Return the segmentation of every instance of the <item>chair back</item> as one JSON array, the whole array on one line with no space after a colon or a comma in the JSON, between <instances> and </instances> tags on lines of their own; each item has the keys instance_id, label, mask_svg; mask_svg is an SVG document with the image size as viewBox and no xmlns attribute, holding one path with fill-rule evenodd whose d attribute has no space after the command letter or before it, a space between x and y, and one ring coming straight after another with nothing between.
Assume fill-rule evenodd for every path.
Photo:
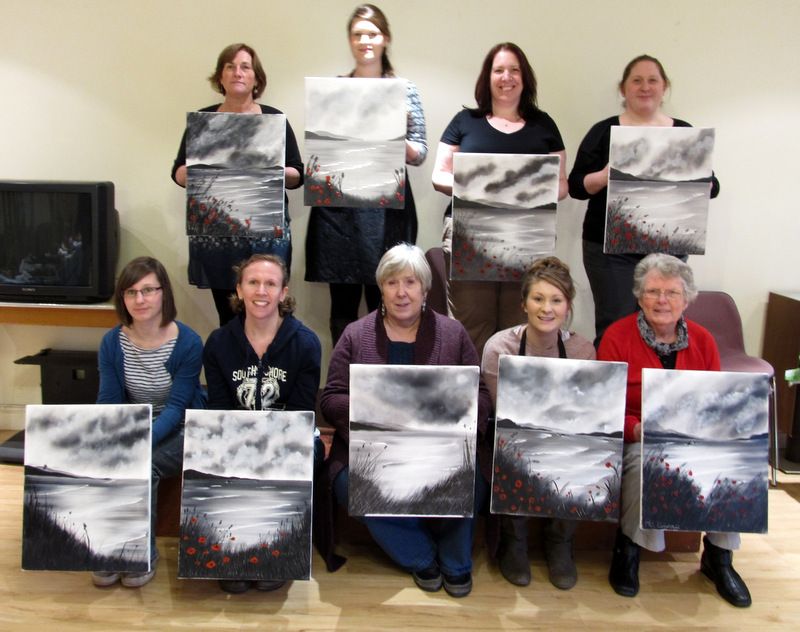
<instances>
[{"instance_id":1,"label":"chair back","mask_svg":"<svg viewBox=\"0 0 800 632\"><path fill-rule=\"evenodd\" d=\"M440 314L448 316L447 291L447 276L444 250L440 247L432 247L424 254L431 268L432 274L432 285L427 297L427 305Z\"/></svg>"},{"instance_id":2,"label":"chair back","mask_svg":"<svg viewBox=\"0 0 800 632\"><path fill-rule=\"evenodd\" d=\"M694 301L690 304L685 313L686 318L700 324L711 332L718 346L721 355L724 355L724 351L733 351L744 352L744 342L742 324L738 310L734 301L730 295L721 291L700 291Z\"/></svg>"}]
</instances>

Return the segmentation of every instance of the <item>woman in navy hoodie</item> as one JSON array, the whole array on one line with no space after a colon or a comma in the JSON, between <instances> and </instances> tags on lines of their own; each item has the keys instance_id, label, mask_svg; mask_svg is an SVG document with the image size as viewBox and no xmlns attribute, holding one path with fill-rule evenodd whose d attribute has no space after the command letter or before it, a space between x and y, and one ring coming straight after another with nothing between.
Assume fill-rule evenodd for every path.
<instances>
[{"instance_id":1,"label":"woman in navy hoodie","mask_svg":"<svg viewBox=\"0 0 800 632\"><path fill-rule=\"evenodd\" d=\"M231 296L231 306L237 316L209 336L204 349L203 361L208 389L210 410L314 410L320 378L321 346L317 335L292 315L295 303L288 293L288 273L284 261L275 255L255 254L236 268L236 294ZM220 586L228 592L237 593L248 591L253 582L246 580L220 580ZM254 583L258 590L275 590L286 582L280 581L259 581ZM324 450L318 436L315 440L315 463L321 461Z\"/></svg>"}]
</instances>

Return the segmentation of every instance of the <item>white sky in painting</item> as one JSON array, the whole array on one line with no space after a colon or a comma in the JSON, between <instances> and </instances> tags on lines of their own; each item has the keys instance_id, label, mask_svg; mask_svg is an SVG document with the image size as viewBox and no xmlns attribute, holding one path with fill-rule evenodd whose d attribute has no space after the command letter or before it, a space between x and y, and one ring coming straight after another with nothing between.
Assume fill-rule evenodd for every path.
<instances>
[{"instance_id":1,"label":"white sky in painting","mask_svg":"<svg viewBox=\"0 0 800 632\"><path fill-rule=\"evenodd\" d=\"M371 140L387 140L405 137L407 124L406 99L407 82L402 79L370 78L321 78L307 77L305 81L306 95L306 111L305 130L312 132L325 132L352 139Z\"/></svg>"},{"instance_id":2,"label":"white sky in painting","mask_svg":"<svg viewBox=\"0 0 800 632\"><path fill-rule=\"evenodd\" d=\"M350 366L350 420L383 425L394 430L404 429L411 430L430 428L438 431L471 429L476 427L479 369L475 366L396 366L355 364Z\"/></svg>"},{"instance_id":3,"label":"white sky in painting","mask_svg":"<svg viewBox=\"0 0 800 632\"><path fill-rule=\"evenodd\" d=\"M693 437L716 440L743 438L767 432L769 386L767 377L761 374L730 372L717 372L643 369L642 415L645 432L649 429L665 432L676 432Z\"/></svg>"},{"instance_id":4,"label":"white sky in painting","mask_svg":"<svg viewBox=\"0 0 800 632\"><path fill-rule=\"evenodd\" d=\"M313 449L314 413L309 411L239 411L191 410L186 413L184 457L184 469L192 469L219 476L269 480L311 480L313 467L312 455Z\"/></svg>"},{"instance_id":5,"label":"white sky in painting","mask_svg":"<svg viewBox=\"0 0 800 632\"><path fill-rule=\"evenodd\" d=\"M497 418L507 418L518 424L552 429L562 433L619 432L623 431L627 365L622 363L585 360L502 355L499 361L497 408Z\"/></svg>"},{"instance_id":6,"label":"white sky in painting","mask_svg":"<svg viewBox=\"0 0 800 632\"><path fill-rule=\"evenodd\" d=\"M205 112L189 112L187 116L187 150L186 165L207 164L223 165L234 168L261 168L285 165L285 143L286 117L282 114L248 114Z\"/></svg>"},{"instance_id":7,"label":"white sky in painting","mask_svg":"<svg viewBox=\"0 0 800 632\"><path fill-rule=\"evenodd\" d=\"M454 179L453 194L460 198L489 205L499 204L516 208L528 208L557 203L558 196L560 156L554 155L482 154L457 152L453 155Z\"/></svg>"},{"instance_id":8,"label":"white sky in painting","mask_svg":"<svg viewBox=\"0 0 800 632\"><path fill-rule=\"evenodd\" d=\"M78 405L30 405L26 407L25 448L24 464L66 472L73 475L95 478L120 478L133 479L150 478L150 458L151 406L147 404L82 404Z\"/></svg>"},{"instance_id":9,"label":"white sky in painting","mask_svg":"<svg viewBox=\"0 0 800 632\"><path fill-rule=\"evenodd\" d=\"M610 166L644 179L651 177L676 181L689 180L711 177L712 172L712 158L715 130L707 128L621 126L612 126L609 160Z\"/></svg>"}]
</instances>

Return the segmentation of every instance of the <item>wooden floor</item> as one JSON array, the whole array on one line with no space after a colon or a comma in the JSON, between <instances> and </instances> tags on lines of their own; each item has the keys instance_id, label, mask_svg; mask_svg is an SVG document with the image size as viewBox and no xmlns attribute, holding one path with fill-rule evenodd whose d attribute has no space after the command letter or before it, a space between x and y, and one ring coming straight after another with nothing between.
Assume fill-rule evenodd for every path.
<instances>
[{"instance_id":1,"label":"wooden floor","mask_svg":"<svg viewBox=\"0 0 800 632\"><path fill-rule=\"evenodd\" d=\"M0 630L32 630L42 632L73 630L185 629L202 630L385 630L612 629L689 628L731 630L748 629L800 629L800 477L786 477L769 492L769 535L744 535L742 550L735 555L735 566L748 583L755 604L744 611L725 604L698 570L699 554L645 555L640 571L641 591L636 599L617 597L607 584L608 552L577 552L580 581L572 591L559 591L548 583L540 556L533 557L534 581L528 588L512 587L488 561L481 546L476 548L473 594L463 600L452 599L442 591L431 595L415 588L409 576L394 568L375 546L359 546L348 551L349 562L335 574L327 573L320 558L315 555L312 581L293 583L278 592L229 595L220 591L216 582L176 579L177 551L175 538L158 539L162 557L155 580L141 589L92 587L88 573L46 572L22 572L20 568L23 469L18 466L0 465Z\"/></svg>"}]
</instances>

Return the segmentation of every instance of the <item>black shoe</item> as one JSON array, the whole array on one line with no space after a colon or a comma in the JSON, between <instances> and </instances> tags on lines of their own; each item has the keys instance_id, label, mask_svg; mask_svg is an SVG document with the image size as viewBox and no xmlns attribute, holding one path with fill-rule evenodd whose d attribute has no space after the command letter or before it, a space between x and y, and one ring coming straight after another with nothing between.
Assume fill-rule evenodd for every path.
<instances>
[{"instance_id":1,"label":"black shoe","mask_svg":"<svg viewBox=\"0 0 800 632\"><path fill-rule=\"evenodd\" d=\"M472 579L470 572L454 576L445 574L443 582L445 590L450 596L458 598L467 596L471 592L472 586Z\"/></svg>"},{"instance_id":2,"label":"black shoe","mask_svg":"<svg viewBox=\"0 0 800 632\"><path fill-rule=\"evenodd\" d=\"M234 594L240 594L248 591L250 588L253 582L246 580L219 580L220 587L223 591Z\"/></svg>"},{"instance_id":3,"label":"black shoe","mask_svg":"<svg viewBox=\"0 0 800 632\"><path fill-rule=\"evenodd\" d=\"M417 572L412 572L412 576L416 585L421 589L428 592L436 592L441 589L443 582L443 577L437 565L433 564L432 566Z\"/></svg>"},{"instance_id":4,"label":"black shoe","mask_svg":"<svg viewBox=\"0 0 800 632\"><path fill-rule=\"evenodd\" d=\"M751 596L745 583L732 566L732 552L713 545L705 535L703 539L704 548L701 560L701 571L715 584L717 592L730 604L737 607L749 607L752 602Z\"/></svg>"},{"instance_id":5,"label":"black shoe","mask_svg":"<svg viewBox=\"0 0 800 632\"><path fill-rule=\"evenodd\" d=\"M609 583L617 594L627 597L633 597L637 595L639 590L638 570L639 566L640 547L623 534L621 530L618 530L613 550L613 555L609 575Z\"/></svg>"}]
</instances>

